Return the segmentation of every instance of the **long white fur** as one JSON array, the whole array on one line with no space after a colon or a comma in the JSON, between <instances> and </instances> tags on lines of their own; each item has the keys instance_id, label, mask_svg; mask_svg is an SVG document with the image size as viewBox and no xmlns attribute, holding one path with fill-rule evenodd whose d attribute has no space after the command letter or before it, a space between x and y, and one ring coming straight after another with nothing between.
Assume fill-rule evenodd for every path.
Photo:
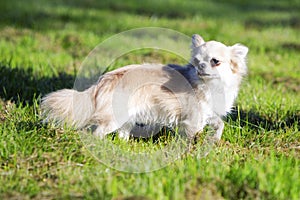
<instances>
[{"instance_id":1,"label":"long white fur","mask_svg":"<svg viewBox=\"0 0 300 200\"><path fill-rule=\"evenodd\" d=\"M155 131L162 126L179 126L179 131L192 139L196 133L203 130L204 126L209 125L216 131L215 138L219 140L222 134L224 125L221 118L230 111L238 92L242 77L247 73L246 58L248 48L239 44L232 46L226 46L221 43L214 41L205 42L199 35L194 35L192 39L192 54L190 64L183 67L171 65L144 64L126 66L107 73L100 77L99 82L82 92L68 89L60 90L49 94L43 98L41 106L47 121L54 120L61 123L65 122L78 128L82 128L91 125L96 125L94 134L102 138L111 132L118 131L120 137L127 139L139 129L135 124L140 123L145 124L142 130ZM220 66L212 66L212 57L220 60Z\"/></svg>"}]
</instances>

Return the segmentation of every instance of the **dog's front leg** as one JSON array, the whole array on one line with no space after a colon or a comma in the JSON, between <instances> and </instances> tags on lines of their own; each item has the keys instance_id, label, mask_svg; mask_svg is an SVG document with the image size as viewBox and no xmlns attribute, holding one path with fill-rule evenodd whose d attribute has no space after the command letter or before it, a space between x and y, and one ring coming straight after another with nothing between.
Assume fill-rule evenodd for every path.
<instances>
[{"instance_id":1,"label":"dog's front leg","mask_svg":"<svg viewBox=\"0 0 300 200\"><path fill-rule=\"evenodd\" d=\"M195 138L197 131L197 127L191 126L193 125L189 122L185 122L181 124L180 124L178 132L179 134L180 135L185 138L186 137L187 141L186 139L187 145L186 152L190 152L194 149L193 148L195 142Z\"/></svg>"},{"instance_id":2,"label":"dog's front leg","mask_svg":"<svg viewBox=\"0 0 300 200\"><path fill-rule=\"evenodd\" d=\"M223 132L224 127L224 123L220 117L219 116L215 116L210 118L207 120L208 125L209 125L213 128L214 132L214 134L211 139L212 139L217 142L220 140Z\"/></svg>"}]
</instances>

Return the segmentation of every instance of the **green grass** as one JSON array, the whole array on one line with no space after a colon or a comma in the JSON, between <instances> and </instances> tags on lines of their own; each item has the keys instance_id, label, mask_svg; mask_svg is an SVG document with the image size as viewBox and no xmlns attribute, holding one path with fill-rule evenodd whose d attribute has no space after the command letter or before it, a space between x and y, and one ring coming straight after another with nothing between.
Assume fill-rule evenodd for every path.
<instances>
[{"instance_id":1,"label":"green grass","mask_svg":"<svg viewBox=\"0 0 300 200\"><path fill-rule=\"evenodd\" d=\"M299 0L283 1L218 1L184 1L174 0L164 1L148 0L141 2L131 1L87 1L67 0L17 1L0 1L0 174L0 198L45 199L113 199L272 199L300 199L300 175L300 49L299 37L300 19L300 4ZM173 29L190 36L195 33L199 33L207 40L217 40L230 45L239 42L250 48L248 61L249 73L242 86L235 111L225 119L225 128L221 143L204 158L199 158L195 152L188 154L157 171L146 173L127 173L116 170L100 162L92 155L88 146L81 140L79 132L66 127L62 128L41 124L39 103L42 96L52 91L63 88L72 88L77 74L85 57L96 45L113 35L126 30L146 26L153 26ZM150 61L169 63L182 63L182 59L171 54L154 51L143 50L129 53L118 59L112 65L112 69L126 64ZM155 151L166 139L159 142L131 140L128 144L123 141L109 137L107 143L113 143L125 151ZM108 158L115 155L107 154Z\"/></svg>"}]
</instances>

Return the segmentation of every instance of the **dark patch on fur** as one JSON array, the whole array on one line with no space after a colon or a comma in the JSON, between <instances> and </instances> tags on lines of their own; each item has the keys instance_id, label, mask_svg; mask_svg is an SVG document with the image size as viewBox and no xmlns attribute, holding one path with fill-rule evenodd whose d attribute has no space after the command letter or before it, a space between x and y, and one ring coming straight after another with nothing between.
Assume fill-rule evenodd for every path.
<instances>
[{"instance_id":1,"label":"dark patch on fur","mask_svg":"<svg viewBox=\"0 0 300 200\"><path fill-rule=\"evenodd\" d=\"M190 64L185 66L181 66L173 64L166 65L168 66L163 67L163 69L169 77L169 81L165 83L165 84L161 86L162 90L167 90L169 93L170 89L173 92L177 93L186 92L197 86L197 85L201 80L197 74L197 72L194 66Z\"/></svg>"}]
</instances>

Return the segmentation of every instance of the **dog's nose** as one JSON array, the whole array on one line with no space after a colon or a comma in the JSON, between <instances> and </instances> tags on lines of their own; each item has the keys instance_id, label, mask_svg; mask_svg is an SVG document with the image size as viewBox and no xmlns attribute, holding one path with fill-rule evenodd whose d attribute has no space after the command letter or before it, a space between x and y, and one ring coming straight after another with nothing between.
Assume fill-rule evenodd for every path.
<instances>
[{"instance_id":1,"label":"dog's nose","mask_svg":"<svg viewBox=\"0 0 300 200\"><path fill-rule=\"evenodd\" d=\"M206 69L206 64L204 63L200 63L200 68L204 69L205 67Z\"/></svg>"}]
</instances>

